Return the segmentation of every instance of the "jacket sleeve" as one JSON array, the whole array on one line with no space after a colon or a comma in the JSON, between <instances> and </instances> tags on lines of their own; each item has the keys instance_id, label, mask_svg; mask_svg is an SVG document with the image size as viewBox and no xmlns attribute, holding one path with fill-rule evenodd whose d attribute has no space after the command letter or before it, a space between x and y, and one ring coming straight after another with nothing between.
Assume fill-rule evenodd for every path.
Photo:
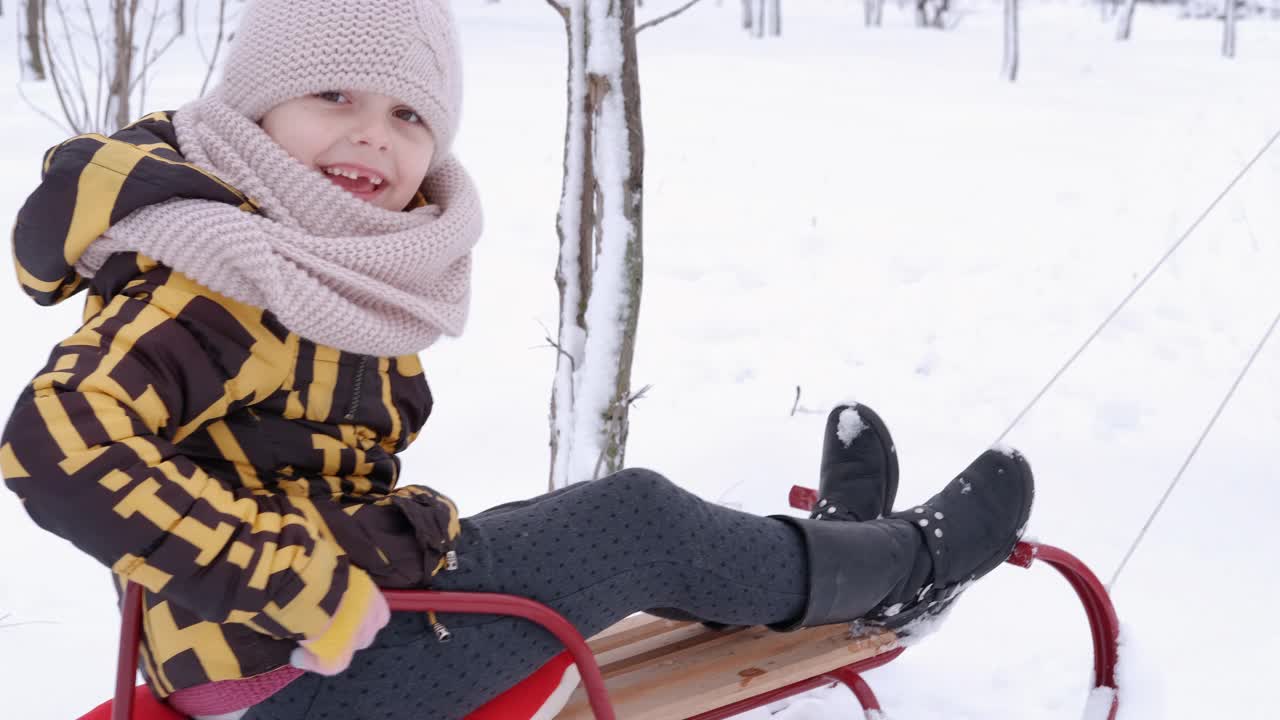
<instances>
[{"instance_id":1,"label":"jacket sleeve","mask_svg":"<svg viewBox=\"0 0 1280 720\"><path fill-rule=\"evenodd\" d=\"M340 606L363 607L376 590L368 574L353 565L332 539L310 500L255 488L233 487L208 474L175 446L194 431L272 394L282 383L296 337L265 325L262 311L219 298L175 272L160 282L135 281L78 331L55 348L47 364L21 396L0 440L0 471L31 517L42 527L65 538L119 574L213 622L242 622L274 637L334 641L333 635L356 631L338 612Z\"/></svg>"}]
</instances>

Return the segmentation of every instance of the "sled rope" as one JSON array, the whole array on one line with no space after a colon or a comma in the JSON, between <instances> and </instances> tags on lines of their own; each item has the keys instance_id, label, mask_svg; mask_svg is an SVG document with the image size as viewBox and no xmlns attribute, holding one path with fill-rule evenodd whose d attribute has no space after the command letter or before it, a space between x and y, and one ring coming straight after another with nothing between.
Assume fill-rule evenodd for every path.
<instances>
[{"instance_id":1,"label":"sled rope","mask_svg":"<svg viewBox=\"0 0 1280 720\"><path fill-rule=\"evenodd\" d=\"M1280 312L1278 312L1223 398L1209 421L1175 475L1172 481L1158 502L1106 585L1109 593L1122 572L1178 483L1187 468L1217 421L1256 359L1280 323Z\"/></svg>"},{"instance_id":2,"label":"sled rope","mask_svg":"<svg viewBox=\"0 0 1280 720\"><path fill-rule=\"evenodd\" d=\"M1199 226L1226 196L1280 138L1280 128L1275 133L1208 206L1108 315L1017 415L1004 431L998 436L992 445L999 445L1053 386L1132 299Z\"/></svg>"},{"instance_id":3,"label":"sled rope","mask_svg":"<svg viewBox=\"0 0 1280 720\"><path fill-rule=\"evenodd\" d=\"M1280 139L1280 128L1275 132L1195 220L1083 342L1016 416L992 445L999 445L1034 407L1164 264L1194 232L1238 183ZM1280 313L1277 313L1225 395L1161 497L1145 521L1141 529L1127 550L1106 586L1106 591L1110 592L1189 466L1256 359L1280 323Z\"/></svg>"}]
</instances>

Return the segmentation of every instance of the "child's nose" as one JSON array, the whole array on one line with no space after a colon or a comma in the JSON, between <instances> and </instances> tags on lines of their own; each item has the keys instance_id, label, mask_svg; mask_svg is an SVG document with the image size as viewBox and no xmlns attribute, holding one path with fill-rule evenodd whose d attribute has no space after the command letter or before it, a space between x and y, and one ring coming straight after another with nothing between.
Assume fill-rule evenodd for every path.
<instances>
[{"instance_id":1,"label":"child's nose","mask_svg":"<svg viewBox=\"0 0 1280 720\"><path fill-rule=\"evenodd\" d=\"M390 131L386 122L379 120L368 120L359 123L354 127L349 137L352 143L358 145L368 145L380 150L386 150L389 146Z\"/></svg>"}]
</instances>

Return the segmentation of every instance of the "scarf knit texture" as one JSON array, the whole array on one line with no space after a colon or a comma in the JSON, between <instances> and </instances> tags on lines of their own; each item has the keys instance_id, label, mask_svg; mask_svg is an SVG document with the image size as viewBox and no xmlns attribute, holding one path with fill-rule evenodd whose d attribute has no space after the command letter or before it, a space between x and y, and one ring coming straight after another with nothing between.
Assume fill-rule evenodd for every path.
<instances>
[{"instance_id":1,"label":"scarf knit texture","mask_svg":"<svg viewBox=\"0 0 1280 720\"><path fill-rule=\"evenodd\" d=\"M354 196L288 154L256 124L214 94L184 105L172 117L181 152L190 163L228 183L253 200L261 215L212 200L175 198L137 210L115 224L90 246L75 267L84 277L92 277L113 253L135 251L161 262L228 298L271 311L285 328L312 342L363 355L394 356L419 353L443 335L459 336L466 322L470 295L471 252L481 234L482 220L478 196L468 173L452 155L435 161L421 189L431 204L402 212L385 210Z\"/></svg>"}]
</instances>

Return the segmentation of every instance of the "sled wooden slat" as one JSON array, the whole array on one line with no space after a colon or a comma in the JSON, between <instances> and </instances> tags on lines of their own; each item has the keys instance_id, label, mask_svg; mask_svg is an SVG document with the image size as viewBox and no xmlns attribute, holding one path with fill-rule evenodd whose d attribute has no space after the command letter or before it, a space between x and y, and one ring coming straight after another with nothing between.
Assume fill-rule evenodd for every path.
<instances>
[{"instance_id":1,"label":"sled wooden slat","mask_svg":"<svg viewBox=\"0 0 1280 720\"><path fill-rule=\"evenodd\" d=\"M896 637L890 632L850 639L847 625L832 625L779 634L761 626L714 631L698 623L674 621L642 615L629 618L588 641L601 667L609 695L619 718L630 720L681 720L827 673L896 648ZM557 718L561 720L588 720L593 716L581 687Z\"/></svg>"},{"instance_id":2,"label":"sled wooden slat","mask_svg":"<svg viewBox=\"0 0 1280 720\"><path fill-rule=\"evenodd\" d=\"M667 620L643 614L637 614L618 623L590 639L588 644L602 669L609 665L641 655L690 642L704 642L712 637L701 624Z\"/></svg>"}]
</instances>

